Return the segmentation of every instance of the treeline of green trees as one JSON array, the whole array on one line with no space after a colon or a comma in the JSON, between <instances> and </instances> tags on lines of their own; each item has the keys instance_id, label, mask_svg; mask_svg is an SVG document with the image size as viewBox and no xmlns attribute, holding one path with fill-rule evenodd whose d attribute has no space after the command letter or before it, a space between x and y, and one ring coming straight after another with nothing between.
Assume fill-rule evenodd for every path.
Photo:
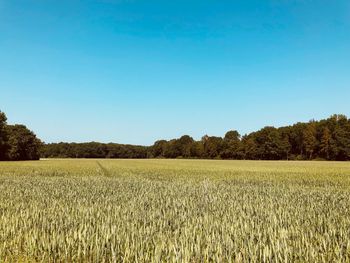
<instances>
[{"instance_id":1,"label":"treeline of green trees","mask_svg":"<svg viewBox=\"0 0 350 263\"><path fill-rule=\"evenodd\" d=\"M350 160L350 119L343 115L334 115L327 119L319 121L311 121L307 123L299 123L289 126L278 128L267 126L258 131L242 136L236 131L230 131L225 134L224 138L212 136L205 136L199 141L195 141L189 136L185 135L178 139L168 141L162 140L156 142L150 149L152 157L176 158L180 157L189 158L230 159L274 160L310 160L314 159L337 160Z\"/></svg>"},{"instance_id":2,"label":"treeline of green trees","mask_svg":"<svg viewBox=\"0 0 350 263\"><path fill-rule=\"evenodd\" d=\"M198 141L187 135L177 139L156 141L153 146L144 146L126 145L111 143L106 144L97 142L83 143L60 143L42 144L31 131L22 125L6 125L6 115L0 112L0 159L11 160L38 159L40 155L45 158L195 158L218 159L240 159L263 160L310 160L314 159L337 160L350 160L350 119L343 115L334 115L327 119L318 121L313 120L307 123L297 123L293 125L279 128L267 126L255 132L241 136L238 132L233 130L226 133L224 137L209 136L205 135Z\"/></svg>"},{"instance_id":3,"label":"treeline of green trees","mask_svg":"<svg viewBox=\"0 0 350 263\"><path fill-rule=\"evenodd\" d=\"M111 143L105 144L96 142L80 143L66 143L63 142L59 143L52 143L43 145L41 149L41 156L44 158L148 158L148 151L149 147L143 146L126 145Z\"/></svg>"},{"instance_id":4,"label":"treeline of green trees","mask_svg":"<svg viewBox=\"0 0 350 263\"><path fill-rule=\"evenodd\" d=\"M203 136L200 141L196 141L192 137L185 135L180 138L168 141L164 140L159 140L149 147L128 145L93 143L63 143L47 144L42 148L42 157L105 158L195 158L218 159L241 159L264 160L309 160L314 159L337 160L350 160L350 119L343 115L334 115L327 119L319 121L311 121L307 123L298 123L291 126L278 128L272 127L265 127L258 131L242 136L235 130L227 132L223 138L214 136Z\"/></svg>"},{"instance_id":5,"label":"treeline of green trees","mask_svg":"<svg viewBox=\"0 0 350 263\"><path fill-rule=\"evenodd\" d=\"M40 150L42 143L36 136L33 132L28 129L25 125L18 124L12 125L8 125L6 115L0 111L0 160L38 160L40 157Z\"/></svg>"}]
</instances>

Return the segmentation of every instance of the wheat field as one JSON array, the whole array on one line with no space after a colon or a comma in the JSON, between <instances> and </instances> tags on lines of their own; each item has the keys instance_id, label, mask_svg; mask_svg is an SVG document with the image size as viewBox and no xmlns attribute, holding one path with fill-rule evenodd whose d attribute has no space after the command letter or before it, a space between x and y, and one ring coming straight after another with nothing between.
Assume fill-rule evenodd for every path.
<instances>
[{"instance_id":1,"label":"wheat field","mask_svg":"<svg viewBox=\"0 0 350 263\"><path fill-rule=\"evenodd\" d=\"M0 162L0 262L350 262L350 163L323 162L216 161L208 160L44 160L33 162Z\"/></svg>"}]
</instances>

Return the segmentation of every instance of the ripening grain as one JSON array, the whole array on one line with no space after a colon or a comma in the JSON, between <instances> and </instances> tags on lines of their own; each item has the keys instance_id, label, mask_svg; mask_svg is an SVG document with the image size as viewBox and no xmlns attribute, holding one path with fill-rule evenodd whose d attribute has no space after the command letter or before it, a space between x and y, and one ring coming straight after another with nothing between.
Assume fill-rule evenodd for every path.
<instances>
[{"instance_id":1,"label":"ripening grain","mask_svg":"<svg viewBox=\"0 0 350 263\"><path fill-rule=\"evenodd\" d=\"M47 160L35 162L0 163L0 261L13 262L226 262L350 262L350 163L312 162L284 162L169 160Z\"/></svg>"}]
</instances>

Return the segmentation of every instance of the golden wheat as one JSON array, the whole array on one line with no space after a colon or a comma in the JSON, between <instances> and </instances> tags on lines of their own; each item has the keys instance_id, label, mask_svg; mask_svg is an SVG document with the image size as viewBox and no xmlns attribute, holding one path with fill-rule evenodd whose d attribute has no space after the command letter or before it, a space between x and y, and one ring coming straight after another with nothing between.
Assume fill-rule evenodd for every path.
<instances>
[{"instance_id":1,"label":"golden wheat","mask_svg":"<svg viewBox=\"0 0 350 263\"><path fill-rule=\"evenodd\" d=\"M195 160L45 160L37 162L0 163L0 262L21 262L350 262L350 163L312 162L207 161Z\"/></svg>"}]
</instances>

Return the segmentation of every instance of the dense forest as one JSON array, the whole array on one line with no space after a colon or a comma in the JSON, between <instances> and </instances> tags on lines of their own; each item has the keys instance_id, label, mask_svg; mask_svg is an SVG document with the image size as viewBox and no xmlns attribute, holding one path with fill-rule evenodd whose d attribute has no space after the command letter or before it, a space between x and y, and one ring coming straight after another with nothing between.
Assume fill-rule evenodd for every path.
<instances>
[{"instance_id":1,"label":"dense forest","mask_svg":"<svg viewBox=\"0 0 350 263\"><path fill-rule=\"evenodd\" d=\"M147 158L148 156L149 147L143 146L126 145L113 143L109 143L107 144L95 142L81 143L57 143L45 144L41 149L41 156L44 158L95 158Z\"/></svg>"},{"instance_id":2,"label":"dense forest","mask_svg":"<svg viewBox=\"0 0 350 263\"><path fill-rule=\"evenodd\" d=\"M277 128L268 126L254 132L242 136L235 130L229 131L222 137L204 135L199 142L187 135L177 139L156 141L153 146L140 146L111 143L106 144L97 142L81 143L54 143L44 144L29 130L23 125L7 125L5 114L0 112L0 160L19 160L45 158L192 158L215 159L240 159L263 160L338 160L342 161L350 160L350 119L343 115L334 115L327 119L318 121L313 120L306 123L299 123L289 126Z\"/></svg>"},{"instance_id":3,"label":"dense forest","mask_svg":"<svg viewBox=\"0 0 350 263\"><path fill-rule=\"evenodd\" d=\"M350 160L350 119L343 115L334 115L325 120L317 121L313 120L307 123L299 123L289 126L278 128L267 126L258 131L242 136L236 131L230 131L225 134L224 138L212 136L205 136L199 141L195 141L189 136L185 135L178 139L168 141L162 140L158 141L149 149L151 157L178 158L178 157L189 158L230 159L274 160L310 160L314 159L335 160Z\"/></svg>"}]
</instances>

